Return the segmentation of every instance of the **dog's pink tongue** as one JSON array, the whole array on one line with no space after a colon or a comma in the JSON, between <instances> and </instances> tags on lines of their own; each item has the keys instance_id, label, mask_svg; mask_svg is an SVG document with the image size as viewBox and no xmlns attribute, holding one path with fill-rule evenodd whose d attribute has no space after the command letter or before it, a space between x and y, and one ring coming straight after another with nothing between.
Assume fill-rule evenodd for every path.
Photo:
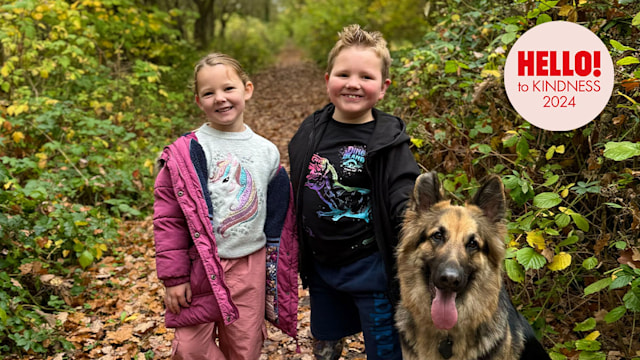
<instances>
[{"instance_id":1,"label":"dog's pink tongue","mask_svg":"<svg viewBox=\"0 0 640 360\"><path fill-rule=\"evenodd\" d=\"M431 314L434 324L438 329L447 330L453 328L457 321L458 315L455 305L456 292L446 292L436 288L436 295L434 300L432 301Z\"/></svg>"}]
</instances>

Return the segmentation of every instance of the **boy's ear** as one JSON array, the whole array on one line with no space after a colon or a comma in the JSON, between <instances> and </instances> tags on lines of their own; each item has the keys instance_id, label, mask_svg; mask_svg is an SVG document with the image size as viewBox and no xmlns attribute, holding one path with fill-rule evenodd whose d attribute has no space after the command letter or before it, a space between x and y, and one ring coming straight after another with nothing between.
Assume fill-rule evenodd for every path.
<instances>
[{"instance_id":1,"label":"boy's ear","mask_svg":"<svg viewBox=\"0 0 640 360\"><path fill-rule=\"evenodd\" d=\"M387 79L383 81L380 95L378 100L382 100L383 99L386 92L391 83L391 79Z\"/></svg>"}]
</instances>

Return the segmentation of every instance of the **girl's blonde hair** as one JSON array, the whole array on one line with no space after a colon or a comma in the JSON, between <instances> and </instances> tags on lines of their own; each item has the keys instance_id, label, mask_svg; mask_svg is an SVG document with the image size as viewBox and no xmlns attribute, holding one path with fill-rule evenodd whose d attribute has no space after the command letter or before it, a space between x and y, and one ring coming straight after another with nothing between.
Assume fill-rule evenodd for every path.
<instances>
[{"instance_id":1,"label":"girl's blonde hair","mask_svg":"<svg viewBox=\"0 0 640 360\"><path fill-rule=\"evenodd\" d=\"M328 57L327 73L330 74L335 62L335 59L342 50L353 47L371 48L382 61L382 67L381 71L383 80L389 79L391 59L389 51L387 47L387 43L380 32L375 31L369 32L364 30L357 24L352 24L343 28L342 32L338 32L339 39L331 50Z\"/></svg>"},{"instance_id":2,"label":"girl's blonde hair","mask_svg":"<svg viewBox=\"0 0 640 360\"><path fill-rule=\"evenodd\" d=\"M244 70L238 61L230 56L222 53L210 53L204 57L195 65L194 72L192 88L196 96L198 92L197 73L205 66L225 65L231 67L236 73L239 77L245 86L250 80L248 74Z\"/></svg>"}]
</instances>

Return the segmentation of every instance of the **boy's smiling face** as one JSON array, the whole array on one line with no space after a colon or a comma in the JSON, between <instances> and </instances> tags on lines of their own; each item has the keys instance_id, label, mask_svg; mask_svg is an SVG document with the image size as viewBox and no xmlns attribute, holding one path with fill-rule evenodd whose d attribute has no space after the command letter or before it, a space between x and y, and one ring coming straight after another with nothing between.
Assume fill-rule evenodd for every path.
<instances>
[{"instance_id":1,"label":"boy's smiling face","mask_svg":"<svg viewBox=\"0 0 640 360\"><path fill-rule=\"evenodd\" d=\"M325 74L328 95L335 108L334 119L341 122L350 123L364 123L373 120L371 110L379 100L383 98L391 80L382 78L382 60L373 49L362 47L350 47L344 49L336 56L333 67L329 73Z\"/></svg>"}]
</instances>

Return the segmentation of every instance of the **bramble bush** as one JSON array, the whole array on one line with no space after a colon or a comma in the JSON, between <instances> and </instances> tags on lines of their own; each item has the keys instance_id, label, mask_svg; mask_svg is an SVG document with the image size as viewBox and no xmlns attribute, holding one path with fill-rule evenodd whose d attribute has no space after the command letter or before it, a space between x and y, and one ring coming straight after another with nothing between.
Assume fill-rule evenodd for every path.
<instances>
[{"instance_id":1,"label":"bramble bush","mask_svg":"<svg viewBox=\"0 0 640 360\"><path fill-rule=\"evenodd\" d=\"M466 2L453 0L439 3L431 12L429 20L433 27L419 44L393 53L392 85L382 107L407 120L417 160L427 169L440 172L445 189L458 199L478 189L478 179L491 172L501 176L510 200L508 249L504 267L511 282L509 286L518 306L545 341L554 360L571 358L590 359L638 357L638 332L635 325L640 307L640 209L638 199L640 192L640 143L638 43L640 7L631 1L620 1L614 5L604 1L503 1L481 0ZM510 105L502 84L503 67L510 47L520 35L537 24L554 20L578 22L595 32L608 47L615 63L616 84L610 101L600 116L587 126L569 132L550 132L535 128L521 118Z\"/></svg>"},{"instance_id":2,"label":"bramble bush","mask_svg":"<svg viewBox=\"0 0 640 360\"><path fill-rule=\"evenodd\" d=\"M83 287L74 281L82 270L101 258L117 239L117 230L122 220L148 214L152 205L153 165L161 146L185 129L192 118L192 97L187 88L194 51L172 27L172 15L143 7L133 0L92 1L86 0L71 3L63 0L2 0L0 6L0 179L0 353L30 353L51 354L71 347L49 316L74 304L73 296L82 293Z\"/></svg>"}]
</instances>

